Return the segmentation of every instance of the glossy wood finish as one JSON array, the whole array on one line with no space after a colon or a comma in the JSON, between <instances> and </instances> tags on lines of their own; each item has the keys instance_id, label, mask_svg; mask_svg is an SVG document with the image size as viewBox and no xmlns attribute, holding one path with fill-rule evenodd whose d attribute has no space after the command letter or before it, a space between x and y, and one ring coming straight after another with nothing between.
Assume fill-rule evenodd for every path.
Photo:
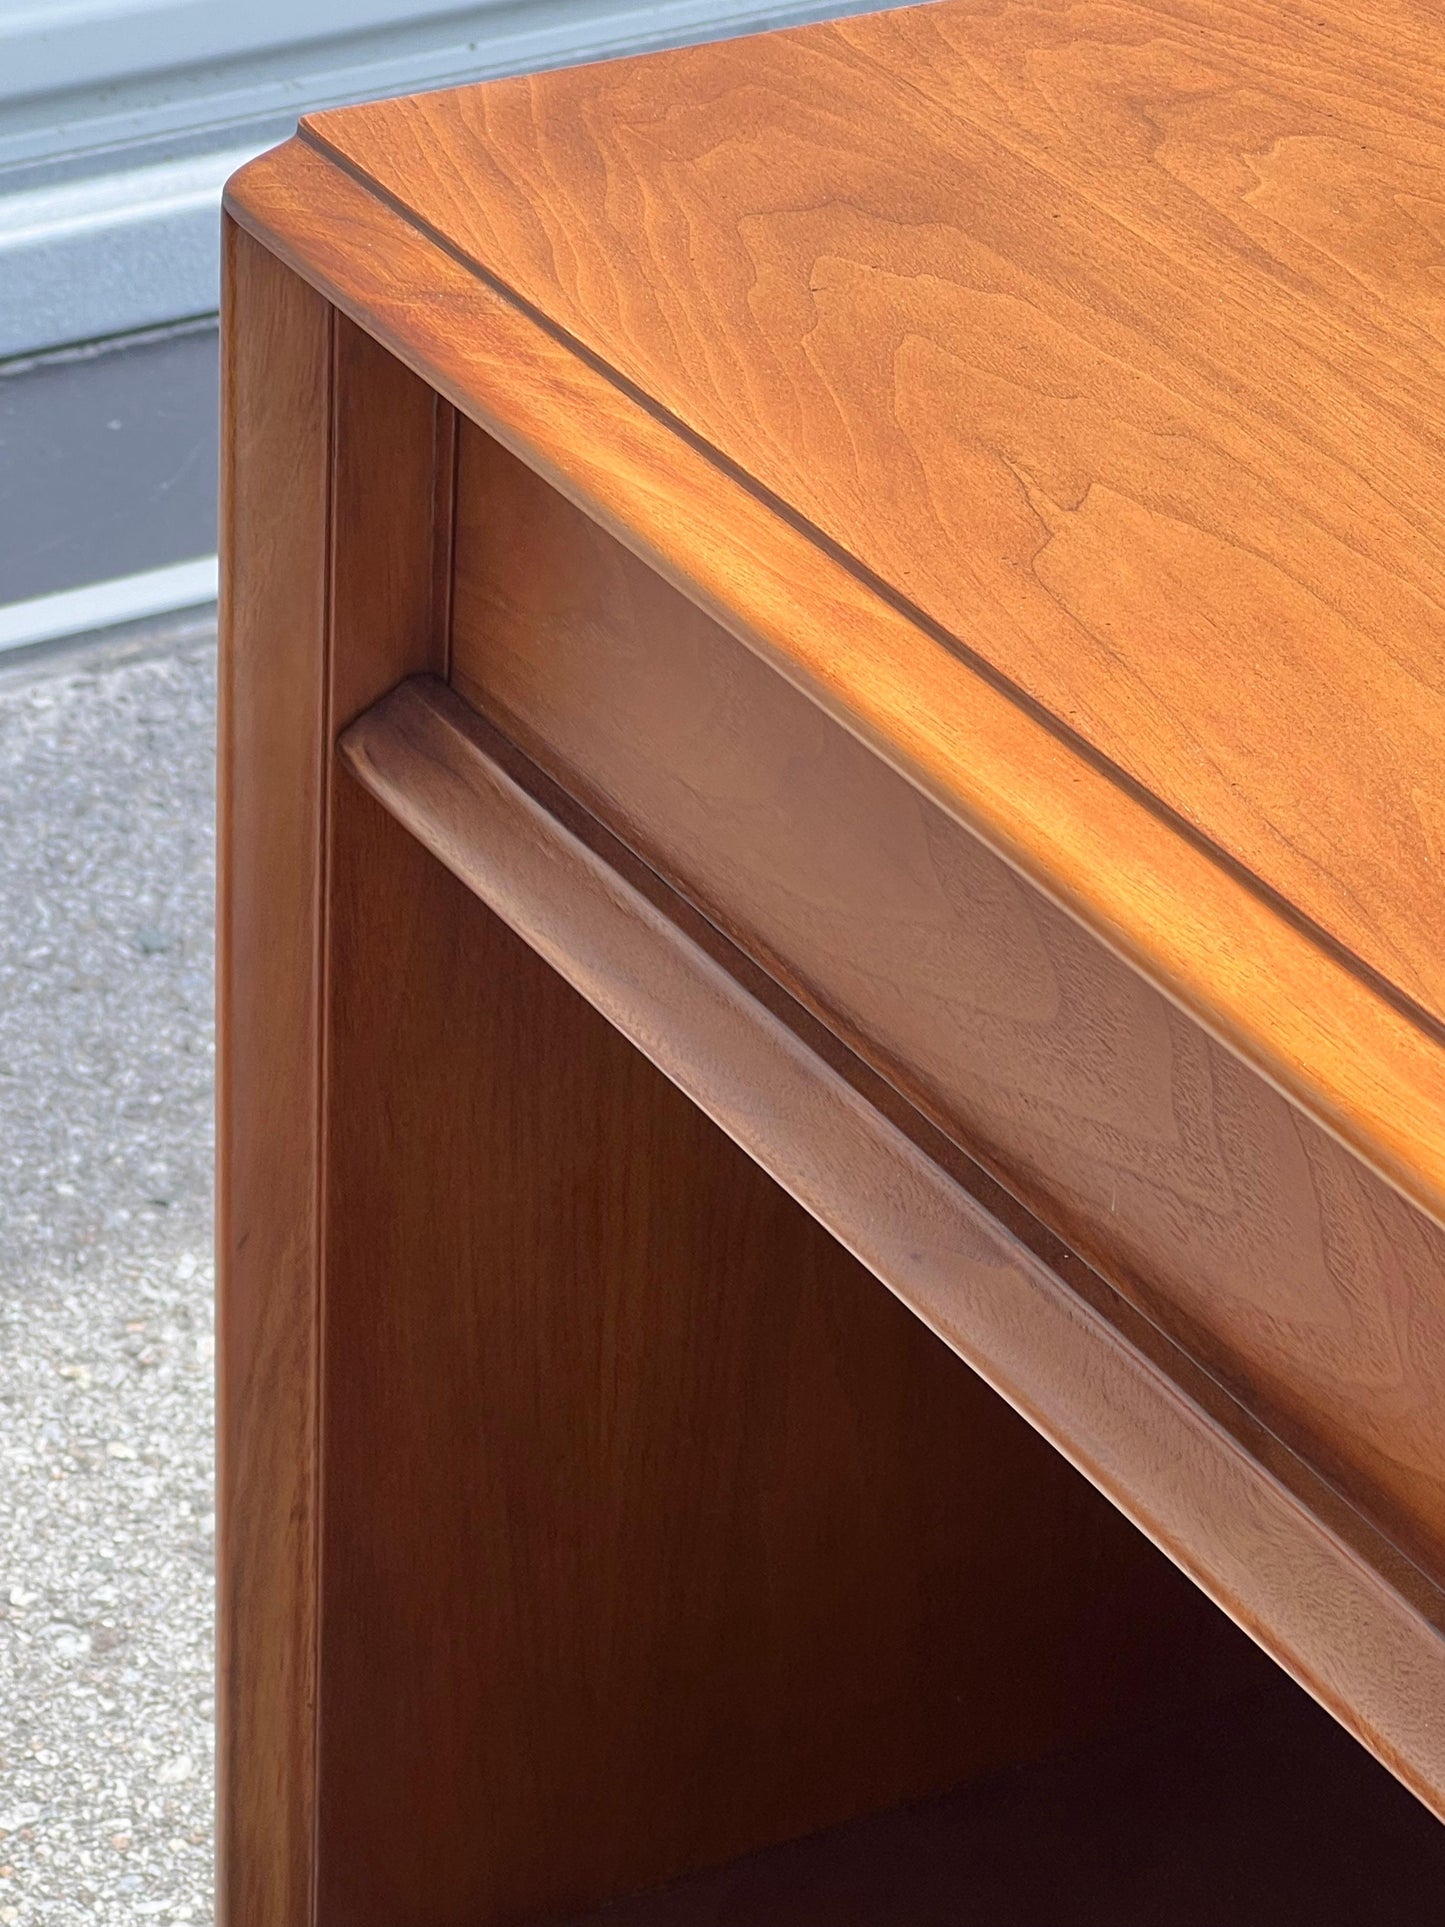
<instances>
[{"instance_id":1,"label":"glossy wood finish","mask_svg":"<svg viewBox=\"0 0 1445 1927\"><path fill-rule=\"evenodd\" d=\"M449 416L432 392L239 230L227 223L223 331L225 406L218 945L219 1618L220 1916L233 1922L309 1920L316 1872L320 1629L327 1589L321 1563L322 1458L341 1457L358 1421L351 1387L322 1395L326 1254L328 891L333 731L404 674L446 666L433 641L434 571L449 558L449 529L434 555L432 487L437 437L450 435ZM398 496L373 489L378 468L402 487Z\"/></svg>"},{"instance_id":2,"label":"glossy wood finish","mask_svg":"<svg viewBox=\"0 0 1445 1927\"><path fill-rule=\"evenodd\" d=\"M1214 1691L1234 1649L827 1237L828 1225L1416 1790L1445 1813L1445 980L1438 955L1444 393L1433 285L1443 96L1425 16L1405 0L954 4L324 117L231 184L227 620L223 903L224 1904L233 1923L497 1922L573 1906L1129 1718L1172 1683L1146 1624Z\"/></svg>"},{"instance_id":3,"label":"glossy wood finish","mask_svg":"<svg viewBox=\"0 0 1445 1927\"><path fill-rule=\"evenodd\" d=\"M233 212L451 401L784 674L981 839L1436 1219L1445 1219L1445 1060L1434 1033L1252 881L1061 734L977 659L943 648L924 617L749 485L746 476L658 414L646 399L479 269L440 244L433 230L309 146L295 144L247 167L228 189Z\"/></svg>"},{"instance_id":4,"label":"glossy wood finish","mask_svg":"<svg viewBox=\"0 0 1445 1927\"><path fill-rule=\"evenodd\" d=\"M450 412L430 390L361 330L340 316L334 323L331 405L332 454L326 720L323 733L327 786L324 887L317 909L323 957L320 1244L318 1283L318 1593L311 1635L316 1647L315 1812L309 1904L316 1922L405 1919L403 1908L368 1914L365 1907L385 1904L378 1881L365 1905L337 1896L375 1873L385 1857L403 1879L408 1865L384 1828L359 1833L351 1786L383 1735L401 1755L387 1722L409 1717L412 1740L426 1748L435 1738L402 1667L394 1673L397 1691L356 1694L355 1655L383 1601L384 1560L361 1576L357 1570L374 1533L392 1541L419 1518L418 1493L400 1472L413 1448L415 1419L388 1427L379 1408L377 1372L390 1358L385 1349L361 1361L349 1339L359 1319L375 1339L380 1313L354 1239L359 1228L377 1229L357 1208L374 1178L352 1197L358 1139L368 1140L368 1120L358 1109L356 1082L390 1064L395 1039L384 1032L357 1039L348 1032L348 993L358 966L374 968L374 954L357 948L348 867L355 844L353 788L331 752L335 734L402 674L445 668L446 651L436 623L438 579L450 573ZM394 1216L397 1193L429 1198L421 1141L392 1170L382 1209ZM445 1385L452 1363L445 1334L423 1326L412 1356ZM377 941L384 955L406 921L376 878ZM435 1621L438 1636L447 1604L435 1567L421 1566ZM439 1426L434 1477L455 1439ZM369 1714L365 1740L355 1730L359 1706Z\"/></svg>"},{"instance_id":5,"label":"glossy wood finish","mask_svg":"<svg viewBox=\"0 0 1445 1927\"><path fill-rule=\"evenodd\" d=\"M1443 1602L1211 1382L953 1145L846 1050L712 926L440 684L408 683L363 717L342 740L346 761L387 808L902 1297L1430 1802L1445 1805Z\"/></svg>"},{"instance_id":6,"label":"glossy wood finish","mask_svg":"<svg viewBox=\"0 0 1445 1927\"><path fill-rule=\"evenodd\" d=\"M308 1919L313 1846L316 1562L315 1459L319 1234L320 906L325 786L325 648L332 311L249 236L228 224L225 232L218 922L218 1811L222 1822L218 1910L231 1923Z\"/></svg>"},{"instance_id":7,"label":"glossy wood finish","mask_svg":"<svg viewBox=\"0 0 1445 1927\"><path fill-rule=\"evenodd\" d=\"M370 336L343 318L337 318L333 353L331 417L332 473L329 507L329 581L326 732L331 738L402 676L425 671L444 672L448 659L443 632L436 625L438 579L450 579L452 527L448 477L454 427L446 405Z\"/></svg>"},{"instance_id":8,"label":"glossy wood finish","mask_svg":"<svg viewBox=\"0 0 1445 1927\"><path fill-rule=\"evenodd\" d=\"M1445 1569L1445 1234L859 742L498 444L467 425L458 472L454 684L737 938L1240 1398L1265 1425L1321 1469L1438 1579Z\"/></svg>"},{"instance_id":9,"label":"glossy wood finish","mask_svg":"<svg viewBox=\"0 0 1445 1927\"><path fill-rule=\"evenodd\" d=\"M1434 9L1402 0L1259 0L1205 9L1188 0L1054 0L1054 4L919 7L597 69L574 69L314 118L313 135L552 322L1029 698L1048 725L1076 737L1402 994L1445 1018L1445 864L1445 477L1445 330L1439 292L1445 188L1445 89ZM919 682L945 638L918 636Z\"/></svg>"},{"instance_id":10,"label":"glossy wood finish","mask_svg":"<svg viewBox=\"0 0 1445 1927\"><path fill-rule=\"evenodd\" d=\"M504 1921L572 1907L1231 1690L1255 1657L1180 1576L839 1247L360 791L330 747L353 713L399 677L446 666L453 421L432 391L244 234L228 232L228 514L221 925L222 1741L219 1915L234 1927Z\"/></svg>"},{"instance_id":11,"label":"glossy wood finish","mask_svg":"<svg viewBox=\"0 0 1445 1927\"><path fill-rule=\"evenodd\" d=\"M317 1920L349 1927L545 1918L1161 1714L1249 1673L1231 1630L1086 1484L611 1027L363 793L338 791L332 854L324 1519ZM569 881L552 866L552 901L570 902Z\"/></svg>"}]
</instances>

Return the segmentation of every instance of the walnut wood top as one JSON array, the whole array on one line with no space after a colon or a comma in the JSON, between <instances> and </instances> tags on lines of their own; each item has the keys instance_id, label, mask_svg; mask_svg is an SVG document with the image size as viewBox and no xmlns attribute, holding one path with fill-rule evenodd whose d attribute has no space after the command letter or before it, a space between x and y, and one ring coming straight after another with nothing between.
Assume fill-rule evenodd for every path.
<instances>
[{"instance_id":1,"label":"walnut wood top","mask_svg":"<svg viewBox=\"0 0 1445 1927\"><path fill-rule=\"evenodd\" d=\"M410 361L737 628L1429 1209L1445 1204L1445 76L1435 10L1406 0L1047 0L979 6L970 0L327 114L233 188L232 210Z\"/></svg>"}]
</instances>

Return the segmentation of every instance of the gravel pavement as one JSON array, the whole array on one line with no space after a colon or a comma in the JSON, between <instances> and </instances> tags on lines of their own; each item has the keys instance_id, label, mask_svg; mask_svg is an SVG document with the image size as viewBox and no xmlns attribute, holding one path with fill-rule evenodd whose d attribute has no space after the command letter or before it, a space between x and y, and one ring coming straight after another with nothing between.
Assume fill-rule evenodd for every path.
<instances>
[{"instance_id":1,"label":"gravel pavement","mask_svg":"<svg viewBox=\"0 0 1445 1927\"><path fill-rule=\"evenodd\" d=\"M71 658L0 679L0 1927L206 1922L212 1918L212 1143L213 647L194 642L148 659Z\"/></svg>"}]
</instances>

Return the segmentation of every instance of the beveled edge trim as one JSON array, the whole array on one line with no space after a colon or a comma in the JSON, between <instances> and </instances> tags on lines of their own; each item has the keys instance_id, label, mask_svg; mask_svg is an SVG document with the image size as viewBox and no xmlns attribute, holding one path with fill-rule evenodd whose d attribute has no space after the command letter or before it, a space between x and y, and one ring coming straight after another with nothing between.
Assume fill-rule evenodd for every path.
<instances>
[{"instance_id":1,"label":"beveled edge trim","mask_svg":"<svg viewBox=\"0 0 1445 1927\"><path fill-rule=\"evenodd\" d=\"M972 672L1141 807L1157 817L1167 830L1236 878L1317 947L1326 952L1440 1044L1445 1044L1445 1020L1211 836L964 638L901 590L748 469L501 277L329 137L319 122L345 117L345 108L301 119L297 136L416 230L426 240L624 394L658 423L878 597L930 642L962 661Z\"/></svg>"},{"instance_id":2,"label":"beveled edge trim","mask_svg":"<svg viewBox=\"0 0 1445 1927\"><path fill-rule=\"evenodd\" d=\"M1155 1356L1133 1341L1112 1291L616 839L437 679L413 678L362 715L340 738L341 761L371 794L1048 1439L1435 1812L1445 1819L1445 1595L1412 1569L1410 1598L1362 1522L1353 1542L1246 1446L1252 1422L1160 1335L1133 1319Z\"/></svg>"},{"instance_id":3,"label":"beveled edge trim","mask_svg":"<svg viewBox=\"0 0 1445 1927\"><path fill-rule=\"evenodd\" d=\"M334 309L247 230L225 223L222 236L220 592L217 686L216 1073L216 1904L218 1927L250 1927L256 1920L314 1923L318 1677L319 1441L322 1101L323 844L330 743L326 717L332 520Z\"/></svg>"},{"instance_id":4,"label":"beveled edge trim","mask_svg":"<svg viewBox=\"0 0 1445 1927\"><path fill-rule=\"evenodd\" d=\"M313 145L294 140L251 163L227 186L227 211L423 378L888 762L1396 1189L1445 1227L1445 1053L1430 1034L1230 871L1196 848L957 657L939 655L948 703L920 706L909 668L920 634L908 619L551 334Z\"/></svg>"}]
</instances>

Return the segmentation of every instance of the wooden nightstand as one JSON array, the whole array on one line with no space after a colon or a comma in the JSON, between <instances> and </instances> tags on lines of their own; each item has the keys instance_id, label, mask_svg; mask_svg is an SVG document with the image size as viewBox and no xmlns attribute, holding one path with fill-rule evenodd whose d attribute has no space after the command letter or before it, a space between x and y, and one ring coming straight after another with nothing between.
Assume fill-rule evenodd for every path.
<instances>
[{"instance_id":1,"label":"wooden nightstand","mask_svg":"<svg viewBox=\"0 0 1445 1927\"><path fill-rule=\"evenodd\" d=\"M1148 1728L1187 1736L1277 1678L1214 1600L1432 1808L1445 1811L1445 122L1437 22L1409 0L1057 4L946 5L323 115L231 183L226 238L221 964L222 1906L230 1927L479 1927L576 1911L761 1847ZM1351 1862L1406 1884L1377 1917L1432 1919L1445 1835L1358 1756L1370 1787L1329 1819ZM677 1919L840 1919L836 1902L769 1913L712 1885ZM968 1871L951 1897L846 1913L861 1922L972 1918ZM1290 1920L1287 1884L1272 1913L1223 1896L1207 1921Z\"/></svg>"}]
</instances>

